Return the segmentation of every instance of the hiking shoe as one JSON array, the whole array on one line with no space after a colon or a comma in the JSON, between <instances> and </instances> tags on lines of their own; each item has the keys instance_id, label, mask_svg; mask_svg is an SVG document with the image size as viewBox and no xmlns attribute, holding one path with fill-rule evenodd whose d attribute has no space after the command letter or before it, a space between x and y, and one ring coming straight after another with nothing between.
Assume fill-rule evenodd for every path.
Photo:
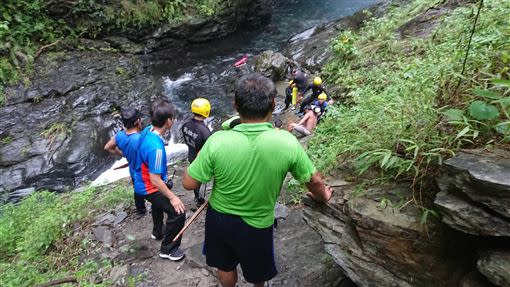
<instances>
[{"instance_id":1,"label":"hiking shoe","mask_svg":"<svg viewBox=\"0 0 510 287\"><path fill-rule=\"evenodd\" d=\"M168 254L160 253L159 256L164 259L168 259L172 261L178 261L184 258L185 254L183 250L179 248L175 248Z\"/></svg>"},{"instance_id":2,"label":"hiking shoe","mask_svg":"<svg viewBox=\"0 0 510 287\"><path fill-rule=\"evenodd\" d=\"M155 240L162 240L163 238L163 236L162 235L156 236L155 234L151 234L151 238Z\"/></svg>"}]
</instances>

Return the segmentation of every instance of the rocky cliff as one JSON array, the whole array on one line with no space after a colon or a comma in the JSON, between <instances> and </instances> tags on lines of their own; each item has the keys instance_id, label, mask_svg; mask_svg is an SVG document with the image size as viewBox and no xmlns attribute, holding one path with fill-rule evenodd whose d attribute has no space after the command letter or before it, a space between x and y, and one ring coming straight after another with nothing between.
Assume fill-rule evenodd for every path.
<instances>
[{"instance_id":1,"label":"rocky cliff","mask_svg":"<svg viewBox=\"0 0 510 287\"><path fill-rule=\"evenodd\" d=\"M120 127L119 122L114 120L115 113L126 104L145 108L152 98L161 94L163 87L161 77L153 75L147 69L149 59L144 55L162 48L167 48L179 55L183 47L193 42L202 42L225 36L242 26L257 27L267 22L271 15L271 0L240 0L228 2L220 12L213 17L192 19L178 24L164 24L154 30L116 35L107 35L97 40L81 39L76 43L70 44L63 41L47 49L35 61L32 75L17 84L5 89L6 104L0 108L0 116L3 126L0 132L0 198L16 198L41 188L59 191L70 188L97 175L111 160L101 148L114 129ZM68 6L56 4L64 2L72 6L75 1L54 1L53 13L66 13Z\"/></svg>"},{"instance_id":2,"label":"rocky cliff","mask_svg":"<svg viewBox=\"0 0 510 287\"><path fill-rule=\"evenodd\" d=\"M450 227L463 233L463 240L471 240L472 244L471 249L477 258L477 269L494 284L498 286L510 286L510 179L508 175L510 171L510 153L502 150L490 151L472 150L461 152L455 157L445 162L443 175L437 180L441 191L437 194L435 202L441 213L443 222Z\"/></svg>"}]
</instances>

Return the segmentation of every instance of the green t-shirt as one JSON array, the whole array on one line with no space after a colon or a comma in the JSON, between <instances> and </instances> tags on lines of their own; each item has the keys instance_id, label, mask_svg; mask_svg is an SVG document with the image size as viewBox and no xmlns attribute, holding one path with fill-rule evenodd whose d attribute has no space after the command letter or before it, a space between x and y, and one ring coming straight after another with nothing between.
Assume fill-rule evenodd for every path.
<instances>
[{"instance_id":1,"label":"green t-shirt","mask_svg":"<svg viewBox=\"0 0 510 287\"><path fill-rule=\"evenodd\" d=\"M274 221L274 207L286 174L290 171L294 177L301 182L308 182L316 170L306 153L296 138L287 131L274 129L270 123L258 123L256 124L239 124L231 130L215 132L207 141L196 158L188 169L189 175L196 180L204 183L214 178L214 186L209 202L214 209L220 212L240 216L248 224L257 228L265 228L271 226Z\"/></svg>"}]
</instances>

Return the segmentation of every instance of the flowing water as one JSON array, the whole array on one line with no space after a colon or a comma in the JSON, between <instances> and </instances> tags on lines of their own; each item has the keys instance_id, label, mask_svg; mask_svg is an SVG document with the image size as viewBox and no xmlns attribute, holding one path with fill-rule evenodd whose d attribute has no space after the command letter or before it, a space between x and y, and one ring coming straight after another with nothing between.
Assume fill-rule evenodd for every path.
<instances>
[{"instance_id":1,"label":"flowing water","mask_svg":"<svg viewBox=\"0 0 510 287\"><path fill-rule=\"evenodd\" d=\"M269 49L278 50L284 45L291 36L313 26L351 15L360 10L381 1L379 0L283 0L275 7L271 23L262 30L254 31L240 31L226 38L204 44L191 45L182 51L168 50L162 50L152 54L147 57L150 73L162 78L164 95L178 108L179 115L173 129L171 142L179 142L179 131L183 121L191 116L189 109L192 100L198 97L205 97L211 102L212 108L211 114L212 120L211 125L216 125L221 120L234 113L231 93L233 85L242 73L242 69L250 69L247 65L238 68L234 67L234 63L245 55L252 59L254 55ZM122 165L123 161L117 161L110 169L98 177L93 183L97 185L110 182L119 178L128 176L127 169L121 170L112 170L117 166ZM181 144L169 146L167 152L174 160L185 159L186 147Z\"/></svg>"},{"instance_id":2,"label":"flowing water","mask_svg":"<svg viewBox=\"0 0 510 287\"><path fill-rule=\"evenodd\" d=\"M275 8L271 22L263 31L242 31L223 39L211 43L190 46L184 51L176 55L175 51L160 51L150 56L149 61L149 70L153 73L164 78L166 96L182 111L188 110L189 105L195 97L206 97L212 102L212 116L223 117L233 112L232 99L226 95L240 72L233 64L244 55L252 56L268 49L279 50L292 35L318 24L328 22L354 13L380 1L370 0L284 0Z\"/></svg>"}]
</instances>

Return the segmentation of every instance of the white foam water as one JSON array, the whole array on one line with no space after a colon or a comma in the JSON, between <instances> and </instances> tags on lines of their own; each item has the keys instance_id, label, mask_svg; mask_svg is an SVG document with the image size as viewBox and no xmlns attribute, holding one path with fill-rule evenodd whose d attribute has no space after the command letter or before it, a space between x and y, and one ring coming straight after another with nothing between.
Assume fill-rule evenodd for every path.
<instances>
[{"instance_id":1,"label":"white foam water","mask_svg":"<svg viewBox=\"0 0 510 287\"><path fill-rule=\"evenodd\" d=\"M192 80L194 76L190 73L185 73L175 80L170 79L170 77L164 77L164 87L166 94L173 94L173 92L177 89L184 83Z\"/></svg>"},{"instance_id":2,"label":"white foam water","mask_svg":"<svg viewBox=\"0 0 510 287\"><path fill-rule=\"evenodd\" d=\"M127 163L127 159L123 158L116 161L111 167L96 178L91 184L93 186L101 186L112 183L130 176L128 167L122 168L115 170L115 168L123 165ZM185 144L170 144L164 147L167 155L167 165L171 165L183 160L187 158L188 148Z\"/></svg>"}]
</instances>

